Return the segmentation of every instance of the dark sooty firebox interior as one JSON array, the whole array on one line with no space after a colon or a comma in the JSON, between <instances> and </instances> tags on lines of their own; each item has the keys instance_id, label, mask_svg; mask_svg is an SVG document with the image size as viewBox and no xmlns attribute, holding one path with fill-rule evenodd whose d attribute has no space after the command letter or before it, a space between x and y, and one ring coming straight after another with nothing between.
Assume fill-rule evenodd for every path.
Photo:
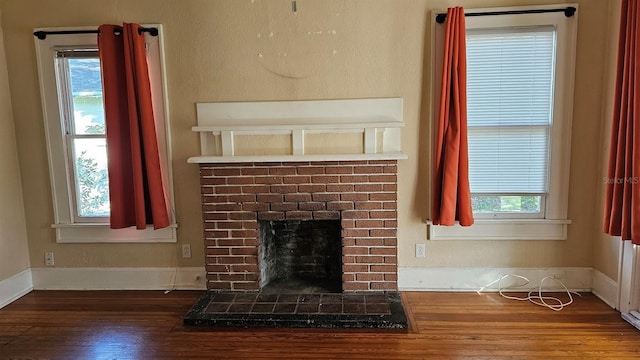
<instances>
[{"instance_id":1,"label":"dark sooty firebox interior","mask_svg":"<svg viewBox=\"0 0 640 360\"><path fill-rule=\"evenodd\" d=\"M261 283L262 292L282 294L291 293L342 293L342 264L341 226L339 220L288 220L286 221L262 221L260 227L261 236L260 249Z\"/></svg>"}]
</instances>

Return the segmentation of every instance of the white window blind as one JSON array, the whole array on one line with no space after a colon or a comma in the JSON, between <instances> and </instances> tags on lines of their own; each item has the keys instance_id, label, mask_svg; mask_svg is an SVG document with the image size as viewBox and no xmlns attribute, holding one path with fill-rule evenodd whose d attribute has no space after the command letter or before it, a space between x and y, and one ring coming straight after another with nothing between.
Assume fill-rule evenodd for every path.
<instances>
[{"instance_id":1,"label":"white window blind","mask_svg":"<svg viewBox=\"0 0 640 360\"><path fill-rule=\"evenodd\" d=\"M467 34L467 73L468 130L470 183L472 194L546 194L548 190L550 133L552 123L556 30L551 26L525 28L480 30L470 30Z\"/></svg>"}]
</instances>

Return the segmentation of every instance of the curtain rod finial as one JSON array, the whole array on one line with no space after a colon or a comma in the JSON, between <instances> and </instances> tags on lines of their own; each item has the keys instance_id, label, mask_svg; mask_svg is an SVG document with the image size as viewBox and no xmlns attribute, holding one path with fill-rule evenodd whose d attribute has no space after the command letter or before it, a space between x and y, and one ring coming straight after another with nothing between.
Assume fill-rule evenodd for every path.
<instances>
[{"instance_id":1,"label":"curtain rod finial","mask_svg":"<svg viewBox=\"0 0 640 360\"><path fill-rule=\"evenodd\" d=\"M436 18L436 22L440 24L444 23L446 19L447 15L443 13L439 14L437 14Z\"/></svg>"}]
</instances>

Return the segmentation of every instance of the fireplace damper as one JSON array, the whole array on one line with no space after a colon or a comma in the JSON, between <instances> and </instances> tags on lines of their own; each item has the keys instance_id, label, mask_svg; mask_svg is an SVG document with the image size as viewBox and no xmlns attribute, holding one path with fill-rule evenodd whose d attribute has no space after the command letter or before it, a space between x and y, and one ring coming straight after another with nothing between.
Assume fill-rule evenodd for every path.
<instances>
[{"instance_id":1,"label":"fireplace damper","mask_svg":"<svg viewBox=\"0 0 640 360\"><path fill-rule=\"evenodd\" d=\"M260 251L261 285L263 292L278 293L342 293L341 236L340 220L288 220L286 221L262 221L260 225L261 234Z\"/></svg>"}]
</instances>

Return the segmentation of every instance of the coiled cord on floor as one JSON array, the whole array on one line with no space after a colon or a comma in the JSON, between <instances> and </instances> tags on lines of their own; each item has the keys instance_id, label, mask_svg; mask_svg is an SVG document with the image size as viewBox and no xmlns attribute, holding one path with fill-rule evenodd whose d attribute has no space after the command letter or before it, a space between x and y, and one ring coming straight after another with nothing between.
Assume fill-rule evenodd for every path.
<instances>
[{"instance_id":1,"label":"coiled cord on floor","mask_svg":"<svg viewBox=\"0 0 640 360\"><path fill-rule=\"evenodd\" d=\"M560 311L565 307L573 303L573 295L581 296L579 293L570 291L568 289L561 281L551 276L544 277L540 282L537 291L536 289L529 291L526 297L522 297L506 295L504 291L510 289L503 287L502 281L506 279L512 277L518 278L524 280L524 284L512 286L511 289L528 285L531 282L526 277L514 274L506 274L479 289L476 293L480 294L484 289L498 282L498 291L501 296L507 299L522 301L528 301L536 305L545 307L555 311ZM561 285L568 297L568 301L564 301L556 297L543 295L543 285L546 280L552 280Z\"/></svg>"}]
</instances>

